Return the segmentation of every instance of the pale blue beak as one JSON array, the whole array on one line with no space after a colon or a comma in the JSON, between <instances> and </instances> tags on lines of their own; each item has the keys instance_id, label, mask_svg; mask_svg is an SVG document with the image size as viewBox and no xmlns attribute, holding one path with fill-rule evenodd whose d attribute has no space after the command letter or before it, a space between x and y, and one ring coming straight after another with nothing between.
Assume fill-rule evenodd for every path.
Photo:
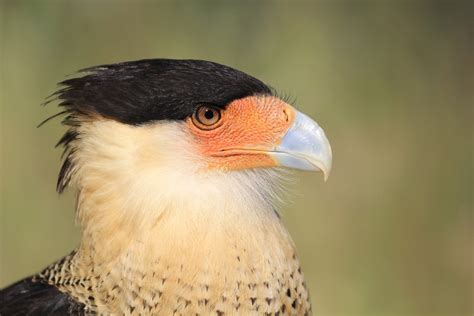
<instances>
[{"instance_id":1,"label":"pale blue beak","mask_svg":"<svg viewBox=\"0 0 474 316\"><path fill-rule=\"evenodd\" d=\"M284 167L312 171L322 171L326 181L332 168L332 151L328 140L322 128L308 116L296 110L297 113L293 124L284 136L280 144L273 149L269 154L277 161L279 165Z\"/></svg>"}]
</instances>

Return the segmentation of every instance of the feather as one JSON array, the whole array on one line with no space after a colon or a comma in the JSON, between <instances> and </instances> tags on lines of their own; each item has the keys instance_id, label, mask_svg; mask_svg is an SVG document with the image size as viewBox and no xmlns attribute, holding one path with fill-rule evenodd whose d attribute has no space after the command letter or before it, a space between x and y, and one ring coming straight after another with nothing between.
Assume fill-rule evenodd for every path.
<instances>
[{"instance_id":1,"label":"feather","mask_svg":"<svg viewBox=\"0 0 474 316\"><path fill-rule=\"evenodd\" d=\"M6 288L0 290L0 315L4 316L13 315L64 315L68 314L79 315L84 315L86 311L85 305L78 302L69 295L60 291L54 286L41 281L35 281L33 277L29 277L15 283Z\"/></svg>"}]
</instances>

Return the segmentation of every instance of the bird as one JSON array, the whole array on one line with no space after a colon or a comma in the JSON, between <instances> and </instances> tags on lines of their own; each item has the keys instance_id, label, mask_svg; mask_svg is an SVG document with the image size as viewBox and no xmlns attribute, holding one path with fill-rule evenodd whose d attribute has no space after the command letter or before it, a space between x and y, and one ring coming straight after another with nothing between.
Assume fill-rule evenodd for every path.
<instances>
[{"instance_id":1,"label":"bird","mask_svg":"<svg viewBox=\"0 0 474 316\"><path fill-rule=\"evenodd\" d=\"M59 84L58 89L45 103L56 102L60 109L59 114L66 131L58 143L64 151L56 189L60 194L69 186L77 191L76 216L81 229L80 244L69 254L35 274L0 290L0 315L219 315L310 315L312 311L309 294L294 243L279 214L291 170L321 171L326 179L332 167L332 150L324 131L313 119L296 109L294 104L278 94L274 88L247 74L228 66L205 60L156 58L87 67Z\"/></svg>"}]
</instances>

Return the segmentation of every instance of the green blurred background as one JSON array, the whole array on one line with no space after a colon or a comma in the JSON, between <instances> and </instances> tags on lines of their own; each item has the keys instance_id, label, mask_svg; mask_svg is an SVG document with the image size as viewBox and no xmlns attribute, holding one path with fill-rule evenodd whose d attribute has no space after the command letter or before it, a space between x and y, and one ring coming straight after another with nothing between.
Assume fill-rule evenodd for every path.
<instances>
[{"instance_id":1,"label":"green blurred background","mask_svg":"<svg viewBox=\"0 0 474 316\"><path fill-rule=\"evenodd\" d=\"M74 189L59 197L54 189L60 162L60 150L53 147L64 130L57 119L37 130L36 124L58 111L55 106L39 107L44 98L55 90L55 84L78 69L98 64L157 57L208 59L238 68L297 98L296 106L317 120L325 129L333 147L334 157L333 173L325 184L320 175L299 173L291 203L284 207L283 217L297 245L312 296L314 311L320 315L473 315L473 309L473 125L473 38L474 6L459 2L374 1L354 2L229 2L1 1L1 139L0 287L37 271L70 251L78 244L79 230L74 225Z\"/></svg>"}]
</instances>

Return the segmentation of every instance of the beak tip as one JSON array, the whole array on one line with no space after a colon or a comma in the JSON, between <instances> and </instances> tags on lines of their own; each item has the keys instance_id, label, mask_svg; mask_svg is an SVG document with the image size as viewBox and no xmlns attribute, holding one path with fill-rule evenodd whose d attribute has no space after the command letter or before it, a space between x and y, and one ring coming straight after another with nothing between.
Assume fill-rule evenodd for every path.
<instances>
[{"instance_id":1,"label":"beak tip","mask_svg":"<svg viewBox=\"0 0 474 316\"><path fill-rule=\"evenodd\" d=\"M324 161L325 162L320 161L316 164L315 162L315 166L317 167L316 171L321 171L323 174L324 182L328 182L327 181L331 172L332 166L332 157L330 157L330 158Z\"/></svg>"},{"instance_id":2,"label":"beak tip","mask_svg":"<svg viewBox=\"0 0 474 316\"><path fill-rule=\"evenodd\" d=\"M329 157L328 161L327 159L327 164L326 168L322 169L324 177L324 181L327 182L328 179L332 169L332 151L328 141Z\"/></svg>"},{"instance_id":3,"label":"beak tip","mask_svg":"<svg viewBox=\"0 0 474 316\"><path fill-rule=\"evenodd\" d=\"M323 171L324 181L325 182L327 182L329 177L330 171L330 170L326 171Z\"/></svg>"}]
</instances>

